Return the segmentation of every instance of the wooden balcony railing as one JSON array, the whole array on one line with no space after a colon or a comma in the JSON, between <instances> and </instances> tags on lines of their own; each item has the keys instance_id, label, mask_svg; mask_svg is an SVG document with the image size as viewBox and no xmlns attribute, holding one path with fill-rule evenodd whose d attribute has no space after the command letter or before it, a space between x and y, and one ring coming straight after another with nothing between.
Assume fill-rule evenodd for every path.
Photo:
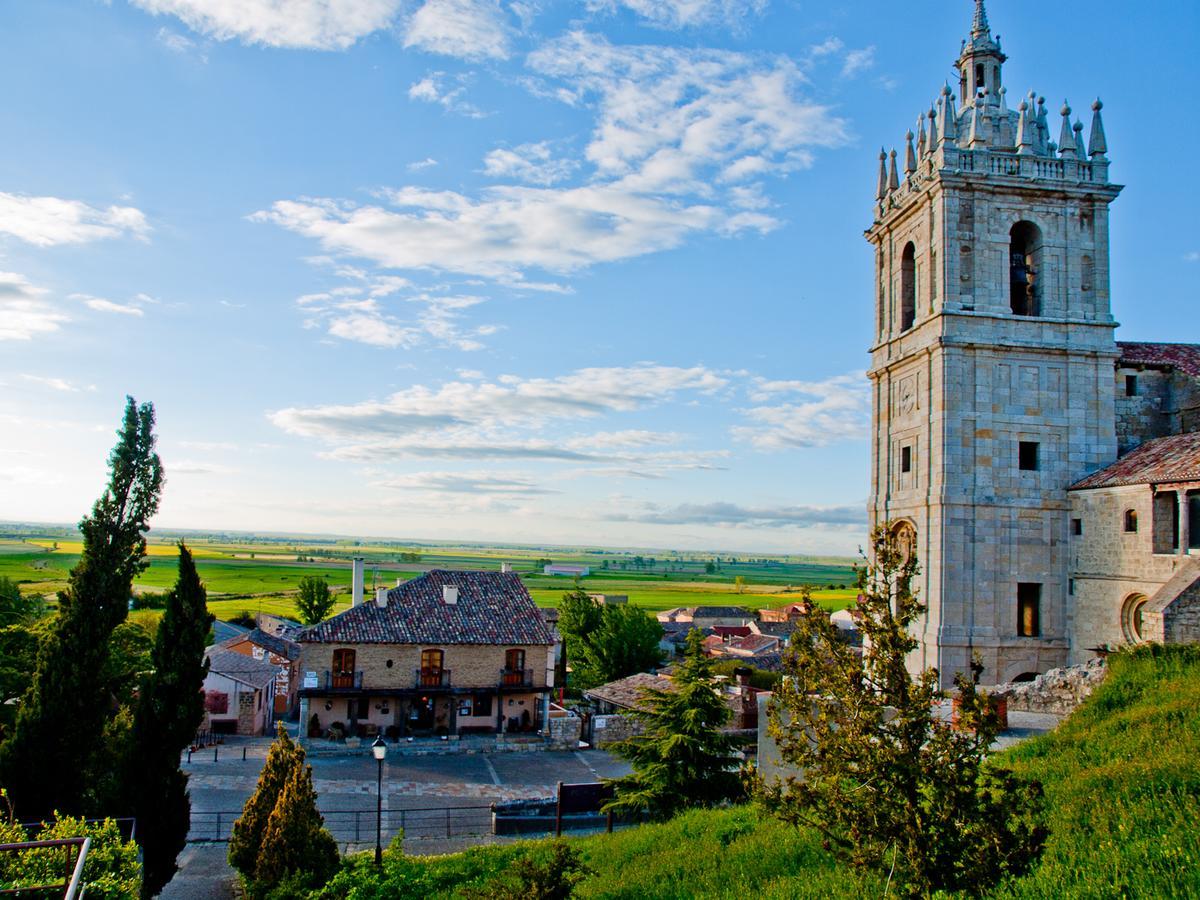
<instances>
[{"instance_id":1,"label":"wooden balcony railing","mask_svg":"<svg viewBox=\"0 0 1200 900\"><path fill-rule=\"evenodd\" d=\"M326 670L324 687L328 690L353 690L362 688L363 673L361 670L353 671L332 672Z\"/></svg>"},{"instance_id":2,"label":"wooden balcony railing","mask_svg":"<svg viewBox=\"0 0 1200 900\"><path fill-rule=\"evenodd\" d=\"M499 684L503 687L533 687L533 672L529 669L518 669L502 668L500 672Z\"/></svg>"},{"instance_id":3,"label":"wooden balcony railing","mask_svg":"<svg viewBox=\"0 0 1200 900\"><path fill-rule=\"evenodd\" d=\"M442 688L451 686L451 670L447 669L419 668L415 670L415 686L419 688Z\"/></svg>"}]
</instances>

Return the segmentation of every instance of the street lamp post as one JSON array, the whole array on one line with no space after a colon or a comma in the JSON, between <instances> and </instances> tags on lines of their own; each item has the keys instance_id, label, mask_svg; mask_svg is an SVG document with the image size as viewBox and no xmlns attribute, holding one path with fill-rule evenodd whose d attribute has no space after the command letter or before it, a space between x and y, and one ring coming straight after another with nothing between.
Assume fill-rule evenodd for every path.
<instances>
[{"instance_id":1,"label":"street lamp post","mask_svg":"<svg viewBox=\"0 0 1200 900\"><path fill-rule=\"evenodd\" d=\"M382 736L378 736L371 746L373 754L378 766L377 785L377 836L375 852L375 865L382 865L382 848L381 844L382 830L382 785L383 763L387 752L387 748Z\"/></svg>"}]
</instances>

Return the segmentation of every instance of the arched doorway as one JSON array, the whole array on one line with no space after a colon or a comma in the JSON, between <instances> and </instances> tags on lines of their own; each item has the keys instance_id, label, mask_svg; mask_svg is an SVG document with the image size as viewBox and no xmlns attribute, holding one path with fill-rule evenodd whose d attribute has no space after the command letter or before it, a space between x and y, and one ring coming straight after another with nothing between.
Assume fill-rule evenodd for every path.
<instances>
[{"instance_id":1,"label":"arched doorway","mask_svg":"<svg viewBox=\"0 0 1200 900\"><path fill-rule=\"evenodd\" d=\"M915 323L916 305L915 260L915 246L913 242L908 242L903 250L901 266L901 319L900 328L902 332L911 329Z\"/></svg>"}]
</instances>

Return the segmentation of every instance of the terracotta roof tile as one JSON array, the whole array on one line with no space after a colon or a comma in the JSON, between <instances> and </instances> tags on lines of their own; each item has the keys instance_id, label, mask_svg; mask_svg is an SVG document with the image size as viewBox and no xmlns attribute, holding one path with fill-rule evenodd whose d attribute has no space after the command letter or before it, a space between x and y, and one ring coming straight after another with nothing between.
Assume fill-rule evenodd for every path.
<instances>
[{"instance_id":1,"label":"terracotta roof tile","mask_svg":"<svg viewBox=\"0 0 1200 900\"><path fill-rule=\"evenodd\" d=\"M1117 347L1120 353L1119 365L1137 365L1170 366L1192 376L1200 377L1200 344L1133 342L1118 342Z\"/></svg>"},{"instance_id":2,"label":"terracotta roof tile","mask_svg":"<svg viewBox=\"0 0 1200 900\"><path fill-rule=\"evenodd\" d=\"M330 619L302 631L298 639L302 643L343 643L551 645L555 640L517 573L432 570L388 591L388 605L381 609L372 598ZM457 603L448 604L443 601L443 586L458 587Z\"/></svg>"},{"instance_id":3,"label":"terracotta roof tile","mask_svg":"<svg viewBox=\"0 0 1200 900\"><path fill-rule=\"evenodd\" d=\"M678 688L671 679L657 674L640 673L585 691L585 696L628 709L641 707L641 701L644 690L651 689L670 691Z\"/></svg>"},{"instance_id":4,"label":"terracotta roof tile","mask_svg":"<svg viewBox=\"0 0 1200 900\"><path fill-rule=\"evenodd\" d=\"M1092 489L1125 485L1154 484L1200 480L1200 432L1164 437L1148 441L1114 463L1072 485L1071 490Z\"/></svg>"}]
</instances>

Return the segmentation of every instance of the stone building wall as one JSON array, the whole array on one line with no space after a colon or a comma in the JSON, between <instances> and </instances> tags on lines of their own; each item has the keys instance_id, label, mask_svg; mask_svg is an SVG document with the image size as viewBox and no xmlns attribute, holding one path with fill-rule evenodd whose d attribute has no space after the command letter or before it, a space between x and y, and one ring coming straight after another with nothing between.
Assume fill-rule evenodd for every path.
<instances>
[{"instance_id":1,"label":"stone building wall","mask_svg":"<svg viewBox=\"0 0 1200 900\"><path fill-rule=\"evenodd\" d=\"M255 735L261 733L259 726L260 710L256 708L256 699L262 697L259 692L246 691L237 695L238 707L238 717L237 734L242 735ZM257 700L261 705L261 699Z\"/></svg>"},{"instance_id":2,"label":"stone building wall","mask_svg":"<svg viewBox=\"0 0 1200 900\"><path fill-rule=\"evenodd\" d=\"M323 682L325 672L331 669L334 651L344 647L355 649L355 669L363 671L363 688L416 688L416 670L420 669L422 649L443 649L444 669L450 670L450 686L489 688L497 684L505 664L505 650L517 648L525 649L525 668L531 670L534 688L553 687L553 648L546 645L426 645L303 643L300 658L301 675L314 671Z\"/></svg>"},{"instance_id":3,"label":"stone building wall","mask_svg":"<svg viewBox=\"0 0 1200 900\"><path fill-rule=\"evenodd\" d=\"M1070 492L1071 518L1079 520L1082 533L1071 537L1071 620L1072 643L1070 659L1073 664L1082 663L1091 656L1090 648L1104 645L1117 646L1131 642L1127 611L1138 598L1150 598L1196 558L1186 552L1154 553L1155 524L1153 491L1150 485L1132 485ZM1126 515L1129 511L1137 515L1137 531L1126 531ZM1152 639L1154 634L1144 633L1143 638Z\"/></svg>"},{"instance_id":4,"label":"stone building wall","mask_svg":"<svg viewBox=\"0 0 1200 900\"><path fill-rule=\"evenodd\" d=\"M1173 434L1200 431L1200 379L1174 369L1160 369L1141 366L1118 366L1115 371L1116 422L1119 452L1123 455L1148 440ZM1129 393L1127 381L1131 377L1135 379L1134 393Z\"/></svg>"}]
</instances>

